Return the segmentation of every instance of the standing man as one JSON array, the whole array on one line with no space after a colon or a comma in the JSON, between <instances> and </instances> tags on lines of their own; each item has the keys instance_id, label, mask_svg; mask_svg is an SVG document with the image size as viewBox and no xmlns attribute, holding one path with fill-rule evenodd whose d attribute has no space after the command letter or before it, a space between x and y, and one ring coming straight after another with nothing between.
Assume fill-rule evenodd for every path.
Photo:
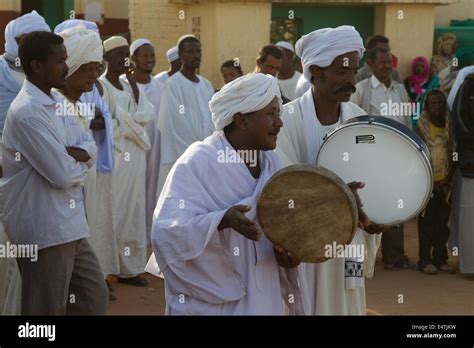
<instances>
[{"instance_id":1,"label":"standing man","mask_svg":"<svg viewBox=\"0 0 474 348\"><path fill-rule=\"evenodd\" d=\"M368 78L357 83L355 92L351 97L351 102L358 105L370 115L381 115L395 120L412 129L412 121L411 114L402 114L407 109L401 106L410 104L409 97L403 84L391 79L392 69L392 57L389 50L382 48L375 48L369 51L367 63L373 74ZM382 235L382 252L384 264L386 269L412 269L417 266L409 260L404 251L404 229L403 224L401 224L393 227ZM391 105L398 105L399 107L391 110Z\"/></svg>"},{"instance_id":2,"label":"standing man","mask_svg":"<svg viewBox=\"0 0 474 348\"><path fill-rule=\"evenodd\" d=\"M161 82L164 85L169 78L173 75L180 70L182 63L179 54L177 45L169 49L166 54L168 62L169 62L170 66L169 70L158 73L154 78Z\"/></svg>"},{"instance_id":3,"label":"standing man","mask_svg":"<svg viewBox=\"0 0 474 348\"><path fill-rule=\"evenodd\" d=\"M335 28L327 28L314 31L302 37L296 44L296 52L302 59L304 77L314 85L302 96L284 106L282 118L284 126L279 137L277 152L286 164L316 164L318 153L324 138L328 134L344 121L365 114L361 108L354 104L348 102L351 94L355 89L355 73L364 49L360 35L353 26L342 26ZM304 264L302 268L310 301L310 305L306 312L319 315L366 315L366 307L364 277L372 277L380 237L366 232L359 228L350 244L363 246L366 252L363 260L357 260L341 257L317 264ZM379 232L380 226L370 224L365 214L359 210L360 225L367 231ZM353 192L364 186L360 183L351 183L350 187ZM355 266L359 267L357 272L347 272Z\"/></svg>"},{"instance_id":4,"label":"standing man","mask_svg":"<svg viewBox=\"0 0 474 348\"><path fill-rule=\"evenodd\" d=\"M283 52L275 45L267 45L262 47L259 51L256 61L255 73L269 74L276 77L282 65L283 57ZM281 91L283 104L285 104L290 101L287 97L282 94Z\"/></svg>"},{"instance_id":5,"label":"standing man","mask_svg":"<svg viewBox=\"0 0 474 348\"><path fill-rule=\"evenodd\" d=\"M133 75L141 92L145 94L148 100L154 107L153 117L147 125L147 133L150 140L151 149L147 151L146 156L147 163L146 172L146 219L147 245L151 245L150 237L153 214L156 204L158 196L157 189L160 164L160 148L161 140L160 133L157 127L161 96L163 91L163 84L157 79L153 79L152 72L156 62L155 50L152 44L149 40L141 38L134 41L130 46L131 54L131 59L135 67Z\"/></svg>"},{"instance_id":6,"label":"standing man","mask_svg":"<svg viewBox=\"0 0 474 348\"><path fill-rule=\"evenodd\" d=\"M147 100L145 93L139 91L133 70L130 66L130 50L126 38L114 36L104 41L104 59L108 62L106 72L100 79L104 89L104 98L112 114L120 123L120 128L115 129L118 133L123 131L120 143L121 152L116 162L116 167L113 177L113 196L115 219L114 223L117 239L120 270L117 276L119 282L142 287L148 284L145 278L139 276L145 269L147 248L146 243L146 153L150 148L150 142L146 130L147 125L153 117L154 113L153 105ZM120 76L126 72L126 79L121 79Z\"/></svg>"},{"instance_id":7,"label":"standing man","mask_svg":"<svg viewBox=\"0 0 474 348\"><path fill-rule=\"evenodd\" d=\"M281 100L278 86L274 78L261 74L248 74L225 85L211 100L210 106L216 131L204 140L192 144L176 162L167 179L156 208L153 227L153 247L160 269L164 272L167 315L285 315L285 303L293 314L303 314L302 295L298 286L297 269L299 262L294 256L277 246L272 246L259 227L256 215L256 202L265 184L275 172L282 167L277 155L272 151L276 146L277 135L282 125L280 117ZM224 161L219 161L218 154L230 152L251 151L256 152L257 163ZM294 302L282 297L282 287L287 287L294 296ZM287 283L280 282L280 273L286 273Z\"/></svg>"},{"instance_id":8,"label":"standing man","mask_svg":"<svg viewBox=\"0 0 474 348\"><path fill-rule=\"evenodd\" d=\"M5 121L8 109L12 102L18 94L25 79L25 77L18 54L18 43L23 36L33 31L51 31L43 18L35 10L9 22L5 29L5 54L0 57L0 178L2 175L2 135ZM11 315L20 314L21 308L21 279L16 261L12 259L1 258L0 263L0 301L0 315L10 314ZM0 221L0 244L4 244L9 240Z\"/></svg>"},{"instance_id":9,"label":"standing man","mask_svg":"<svg viewBox=\"0 0 474 348\"><path fill-rule=\"evenodd\" d=\"M275 45L282 50L283 55L281 68L279 70L277 76L277 81L280 87L283 96L284 96L291 101L295 99L296 86L299 78L303 75L295 70L294 63L294 49L292 44L284 41L280 41Z\"/></svg>"},{"instance_id":10,"label":"standing man","mask_svg":"<svg viewBox=\"0 0 474 348\"><path fill-rule=\"evenodd\" d=\"M368 55L373 49L380 48L391 51L388 38L384 36L380 35L373 35L368 38L365 43L365 48ZM359 82L367 78L371 77L373 73L370 67L366 61L361 69L359 69L356 76L356 82ZM399 83L403 83L401 76L396 69L392 69L391 74L391 79Z\"/></svg>"},{"instance_id":11,"label":"standing man","mask_svg":"<svg viewBox=\"0 0 474 348\"><path fill-rule=\"evenodd\" d=\"M208 104L214 93L214 89L208 80L197 74L201 61L202 54L200 41L194 35L185 35L179 39L178 44L179 55L182 61L182 66L179 72L170 77L165 85L160 107L158 125L161 135L161 151L159 181L157 192L159 193L173 164L193 142L203 140L213 132L213 125Z\"/></svg>"},{"instance_id":12,"label":"standing man","mask_svg":"<svg viewBox=\"0 0 474 348\"><path fill-rule=\"evenodd\" d=\"M0 186L2 201L2 216L7 234L13 243L38 245L38 260L18 259L22 280L22 315L105 314L108 293L97 258L86 239L89 233L84 203L83 185L88 169L94 165L97 150L93 139L83 131L75 119L57 112L63 101L60 95L51 92L51 88L64 88L68 69L66 63L67 53L61 37L48 32L32 32L24 37L20 43L19 54L23 69L27 77L20 92L10 107L4 129L4 179ZM73 294L75 302L69 300Z\"/></svg>"}]
</instances>

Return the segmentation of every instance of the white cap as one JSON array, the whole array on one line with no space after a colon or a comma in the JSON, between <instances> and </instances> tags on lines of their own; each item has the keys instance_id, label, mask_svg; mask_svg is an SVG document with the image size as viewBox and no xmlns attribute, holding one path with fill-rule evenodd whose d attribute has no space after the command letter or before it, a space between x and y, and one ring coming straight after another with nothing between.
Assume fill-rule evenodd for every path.
<instances>
[{"instance_id":1,"label":"white cap","mask_svg":"<svg viewBox=\"0 0 474 348\"><path fill-rule=\"evenodd\" d=\"M177 45L168 50L166 54L168 62L170 63L178 59L179 58L178 47Z\"/></svg>"},{"instance_id":2,"label":"white cap","mask_svg":"<svg viewBox=\"0 0 474 348\"><path fill-rule=\"evenodd\" d=\"M103 42L104 48L104 53L105 53L113 49L124 46L128 47L129 46L127 41L124 37L118 36L113 36Z\"/></svg>"},{"instance_id":3,"label":"white cap","mask_svg":"<svg viewBox=\"0 0 474 348\"><path fill-rule=\"evenodd\" d=\"M276 43L276 45L277 47L284 48L294 53L295 53L295 51L293 45L291 43L284 41L280 41Z\"/></svg>"},{"instance_id":4,"label":"white cap","mask_svg":"<svg viewBox=\"0 0 474 348\"><path fill-rule=\"evenodd\" d=\"M144 45L148 44L152 46L154 45L149 41L150 40L144 38L140 38L132 42L132 43L130 46L130 54L133 55L138 48Z\"/></svg>"}]
</instances>

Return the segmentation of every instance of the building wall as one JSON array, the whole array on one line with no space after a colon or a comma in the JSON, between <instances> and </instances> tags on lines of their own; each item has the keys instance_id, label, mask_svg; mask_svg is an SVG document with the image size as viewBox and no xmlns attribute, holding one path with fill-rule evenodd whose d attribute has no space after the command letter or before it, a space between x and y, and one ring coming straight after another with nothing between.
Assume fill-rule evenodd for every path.
<instances>
[{"instance_id":1,"label":"building wall","mask_svg":"<svg viewBox=\"0 0 474 348\"><path fill-rule=\"evenodd\" d=\"M76 18L84 19L87 7L87 6L95 3L99 4L102 11L101 19L97 21L101 35L106 37L117 34L121 34L125 36L129 39L129 0L75 0L75 4Z\"/></svg>"},{"instance_id":2,"label":"building wall","mask_svg":"<svg viewBox=\"0 0 474 348\"><path fill-rule=\"evenodd\" d=\"M154 43L157 56L157 65L154 72L165 70L169 67L165 55L168 49L176 44L180 36L198 31L193 33L200 36L203 52L201 65L199 73L209 79L214 87L217 88L223 85L219 69L221 64L228 59L238 58L245 72L253 71L255 65L255 61L259 48L269 42L270 33L271 5L270 1L247 1L225 2L211 0L198 3L189 1L183 2L170 2L166 0L129 0L129 8L130 28L132 39L140 37L146 37ZM196 21L199 17L199 27Z\"/></svg>"},{"instance_id":3,"label":"building wall","mask_svg":"<svg viewBox=\"0 0 474 348\"><path fill-rule=\"evenodd\" d=\"M217 27L220 30L214 30L217 34L216 42L217 44L214 62L212 69L211 81L216 88L220 87L224 84L220 72L220 66L225 60L238 58L244 73L250 72L254 70L256 65L256 59L259 49L263 46L269 43L270 35L271 11L271 3L259 2L240 1L242 2L224 3L217 3ZM239 27L239 31L234 29Z\"/></svg>"},{"instance_id":4,"label":"building wall","mask_svg":"<svg viewBox=\"0 0 474 348\"><path fill-rule=\"evenodd\" d=\"M435 9L435 26L449 26L449 24L452 19L459 20L474 19L474 0L458 0L458 2L447 6L437 6Z\"/></svg>"},{"instance_id":5,"label":"building wall","mask_svg":"<svg viewBox=\"0 0 474 348\"><path fill-rule=\"evenodd\" d=\"M129 0L129 14L130 30L132 40L142 37L149 39L154 45L157 58L157 63L154 70L155 73L168 69L169 65L166 58L166 51L175 45L180 36L184 35L186 32L187 5L169 3L168 0Z\"/></svg>"},{"instance_id":6,"label":"building wall","mask_svg":"<svg viewBox=\"0 0 474 348\"><path fill-rule=\"evenodd\" d=\"M434 7L420 4L388 4L386 5L378 5L376 9L375 33L384 35L389 38L392 51L398 58L399 62L398 68L402 76L405 77L411 74L411 61L417 56L424 56L430 59L432 54L434 19ZM398 16L403 13L403 20Z\"/></svg>"}]
</instances>

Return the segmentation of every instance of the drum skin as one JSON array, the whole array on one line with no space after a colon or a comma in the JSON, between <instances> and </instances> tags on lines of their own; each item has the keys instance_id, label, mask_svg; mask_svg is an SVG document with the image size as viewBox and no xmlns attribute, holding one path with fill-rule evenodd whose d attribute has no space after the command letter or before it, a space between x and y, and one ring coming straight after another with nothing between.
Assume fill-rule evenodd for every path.
<instances>
[{"instance_id":1,"label":"drum skin","mask_svg":"<svg viewBox=\"0 0 474 348\"><path fill-rule=\"evenodd\" d=\"M429 150L422 140L416 133L397 121L381 116L360 116L347 121L327 136L319 151L317 164L331 170L346 182L355 181L365 182L366 186L358 192L364 206L364 210L370 219L377 224L391 225L401 223L417 216L424 208L429 200L433 185L433 172Z\"/></svg>"},{"instance_id":2,"label":"drum skin","mask_svg":"<svg viewBox=\"0 0 474 348\"><path fill-rule=\"evenodd\" d=\"M272 176L263 189L257 204L257 212L259 221L266 236L272 243L280 246L294 255L304 262L317 263L326 261L325 252L326 246L333 245L334 241L338 245L350 244L356 231L358 222L358 211L356 201L350 189L337 175L322 167L309 165L293 165L280 170Z\"/></svg>"}]
</instances>

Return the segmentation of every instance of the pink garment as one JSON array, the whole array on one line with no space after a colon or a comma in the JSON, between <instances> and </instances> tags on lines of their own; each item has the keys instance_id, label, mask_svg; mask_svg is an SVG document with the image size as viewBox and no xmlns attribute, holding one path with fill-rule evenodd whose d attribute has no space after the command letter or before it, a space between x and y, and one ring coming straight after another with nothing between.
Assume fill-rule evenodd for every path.
<instances>
[{"instance_id":1,"label":"pink garment","mask_svg":"<svg viewBox=\"0 0 474 348\"><path fill-rule=\"evenodd\" d=\"M423 94L423 91L421 86L428 80L429 76L429 63L428 61L425 57L421 56L417 56L412 62L412 75L407 78L412 82L413 86L414 89L417 95L419 95ZM417 75L416 72L416 67L419 61L423 63L424 67L424 71L422 75Z\"/></svg>"}]
</instances>

